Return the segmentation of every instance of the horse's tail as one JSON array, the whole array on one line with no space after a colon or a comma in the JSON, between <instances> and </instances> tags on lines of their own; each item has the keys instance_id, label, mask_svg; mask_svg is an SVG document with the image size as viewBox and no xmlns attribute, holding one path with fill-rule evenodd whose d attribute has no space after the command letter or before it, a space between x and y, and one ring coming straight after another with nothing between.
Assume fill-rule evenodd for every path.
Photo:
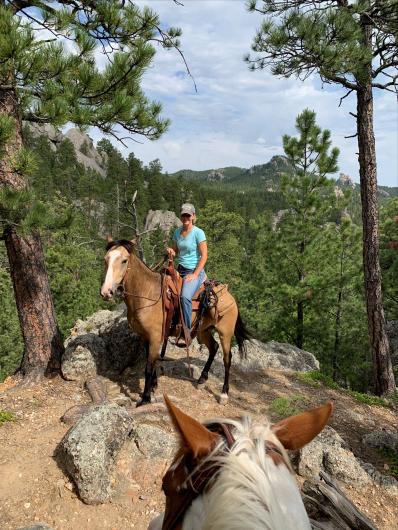
<instances>
[{"instance_id":1,"label":"horse's tail","mask_svg":"<svg viewBox=\"0 0 398 530\"><path fill-rule=\"evenodd\" d=\"M247 350L245 340L249 340L253 337L252 333L248 330L243 321L240 314L238 309L238 314L235 326L234 333L236 339L238 344L239 351L241 358L246 358L247 354Z\"/></svg>"}]
</instances>

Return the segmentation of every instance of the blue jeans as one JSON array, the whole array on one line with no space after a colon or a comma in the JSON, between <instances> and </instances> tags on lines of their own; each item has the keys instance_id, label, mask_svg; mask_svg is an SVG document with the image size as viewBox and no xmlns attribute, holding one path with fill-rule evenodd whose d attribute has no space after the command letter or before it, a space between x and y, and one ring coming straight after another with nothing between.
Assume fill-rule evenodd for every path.
<instances>
[{"instance_id":1,"label":"blue jeans","mask_svg":"<svg viewBox=\"0 0 398 530\"><path fill-rule=\"evenodd\" d=\"M181 294L181 304L183 316L186 327L190 330L192 325L192 299L195 293L199 288L205 279L205 271L202 269L197 279L192 280L188 282L184 281ZM189 274L192 274L194 271L178 265L178 271L183 279Z\"/></svg>"}]
</instances>

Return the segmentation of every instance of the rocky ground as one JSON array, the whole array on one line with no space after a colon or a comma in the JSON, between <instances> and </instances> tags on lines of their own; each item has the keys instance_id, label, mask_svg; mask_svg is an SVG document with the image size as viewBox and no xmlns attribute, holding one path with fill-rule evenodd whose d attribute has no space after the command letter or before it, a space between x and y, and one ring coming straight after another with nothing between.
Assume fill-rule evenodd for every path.
<instances>
[{"instance_id":1,"label":"rocky ground","mask_svg":"<svg viewBox=\"0 0 398 530\"><path fill-rule=\"evenodd\" d=\"M11 412L16 419L0 426L0 530L16 530L39 521L47 523L55 530L109 530L146 529L149 521L163 509L164 501L161 485L161 477L169 465L173 447L158 444L155 434L161 428L169 440L173 440L167 414L161 403L154 404L154 412L147 411L141 418L147 428L139 443L135 440L140 455L132 459L126 448L118 455L112 480L116 485L111 501L97 505L87 505L80 500L75 485L64 472L56 456L61 440L71 427L59 421L65 411L76 405L89 404L91 399L83 384L77 381L66 381L58 377L33 388L17 388L11 378L0 386L0 410ZM347 394L324 387L314 388L299 381L296 373L269 369L259 369L255 372L239 370L239 357L234 358L231 374L230 402L223 406L217 400L221 387L220 379L212 376L204 387L197 388L188 377L184 350L170 349L167 360L162 363L157 394L160 400L163 392L171 396L179 407L198 419L225 416L233 417L248 413L258 417L267 415L274 421L280 418L281 412L275 405L278 397L290 397L293 409L301 410L334 399L335 409L331 424L356 456L370 463L382 473L389 474L389 464L377 450L362 444L363 436L376 430L397 431L397 414L389 408L360 404ZM383 487L371 480L363 486L341 484L346 493L380 530L398 530L398 507L396 489ZM133 369L129 368L120 376L101 377L108 400L117 403L132 414L139 389L143 387L142 364ZM215 368L219 373L222 366L219 358ZM198 364L195 352L192 362ZM124 481L117 479L123 475Z\"/></svg>"}]
</instances>

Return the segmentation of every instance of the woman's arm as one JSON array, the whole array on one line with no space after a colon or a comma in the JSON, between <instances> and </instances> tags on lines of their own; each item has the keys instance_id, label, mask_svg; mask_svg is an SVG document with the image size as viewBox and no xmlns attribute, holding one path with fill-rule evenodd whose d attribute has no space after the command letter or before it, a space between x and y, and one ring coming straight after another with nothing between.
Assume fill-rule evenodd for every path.
<instances>
[{"instance_id":1,"label":"woman's arm","mask_svg":"<svg viewBox=\"0 0 398 530\"><path fill-rule=\"evenodd\" d=\"M178 249L177 244L175 240L172 240L172 243L170 248L169 246L166 250L167 254L168 254L170 259L173 259L178 253Z\"/></svg>"}]
</instances>

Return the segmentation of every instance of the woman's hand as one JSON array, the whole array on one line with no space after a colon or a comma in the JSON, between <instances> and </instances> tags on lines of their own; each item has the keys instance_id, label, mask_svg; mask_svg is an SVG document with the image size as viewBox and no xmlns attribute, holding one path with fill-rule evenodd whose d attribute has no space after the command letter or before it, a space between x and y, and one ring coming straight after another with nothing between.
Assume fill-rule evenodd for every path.
<instances>
[{"instance_id":1,"label":"woman's hand","mask_svg":"<svg viewBox=\"0 0 398 530\"><path fill-rule=\"evenodd\" d=\"M171 260L175 258L176 253L173 248L169 247L165 249L167 250L166 251L168 255Z\"/></svg>"},{"instance_id":2,"label":"woman's hand","mask_svg":"<svg viewBox=\"0 0 398 530\"><path fill-rule=\"evenodd\" d=\"M186 275L184 278L184 282L189 282L197 279L198 277L199 276L195 273L193 273Z\"/></svg>"}]
</instances>

